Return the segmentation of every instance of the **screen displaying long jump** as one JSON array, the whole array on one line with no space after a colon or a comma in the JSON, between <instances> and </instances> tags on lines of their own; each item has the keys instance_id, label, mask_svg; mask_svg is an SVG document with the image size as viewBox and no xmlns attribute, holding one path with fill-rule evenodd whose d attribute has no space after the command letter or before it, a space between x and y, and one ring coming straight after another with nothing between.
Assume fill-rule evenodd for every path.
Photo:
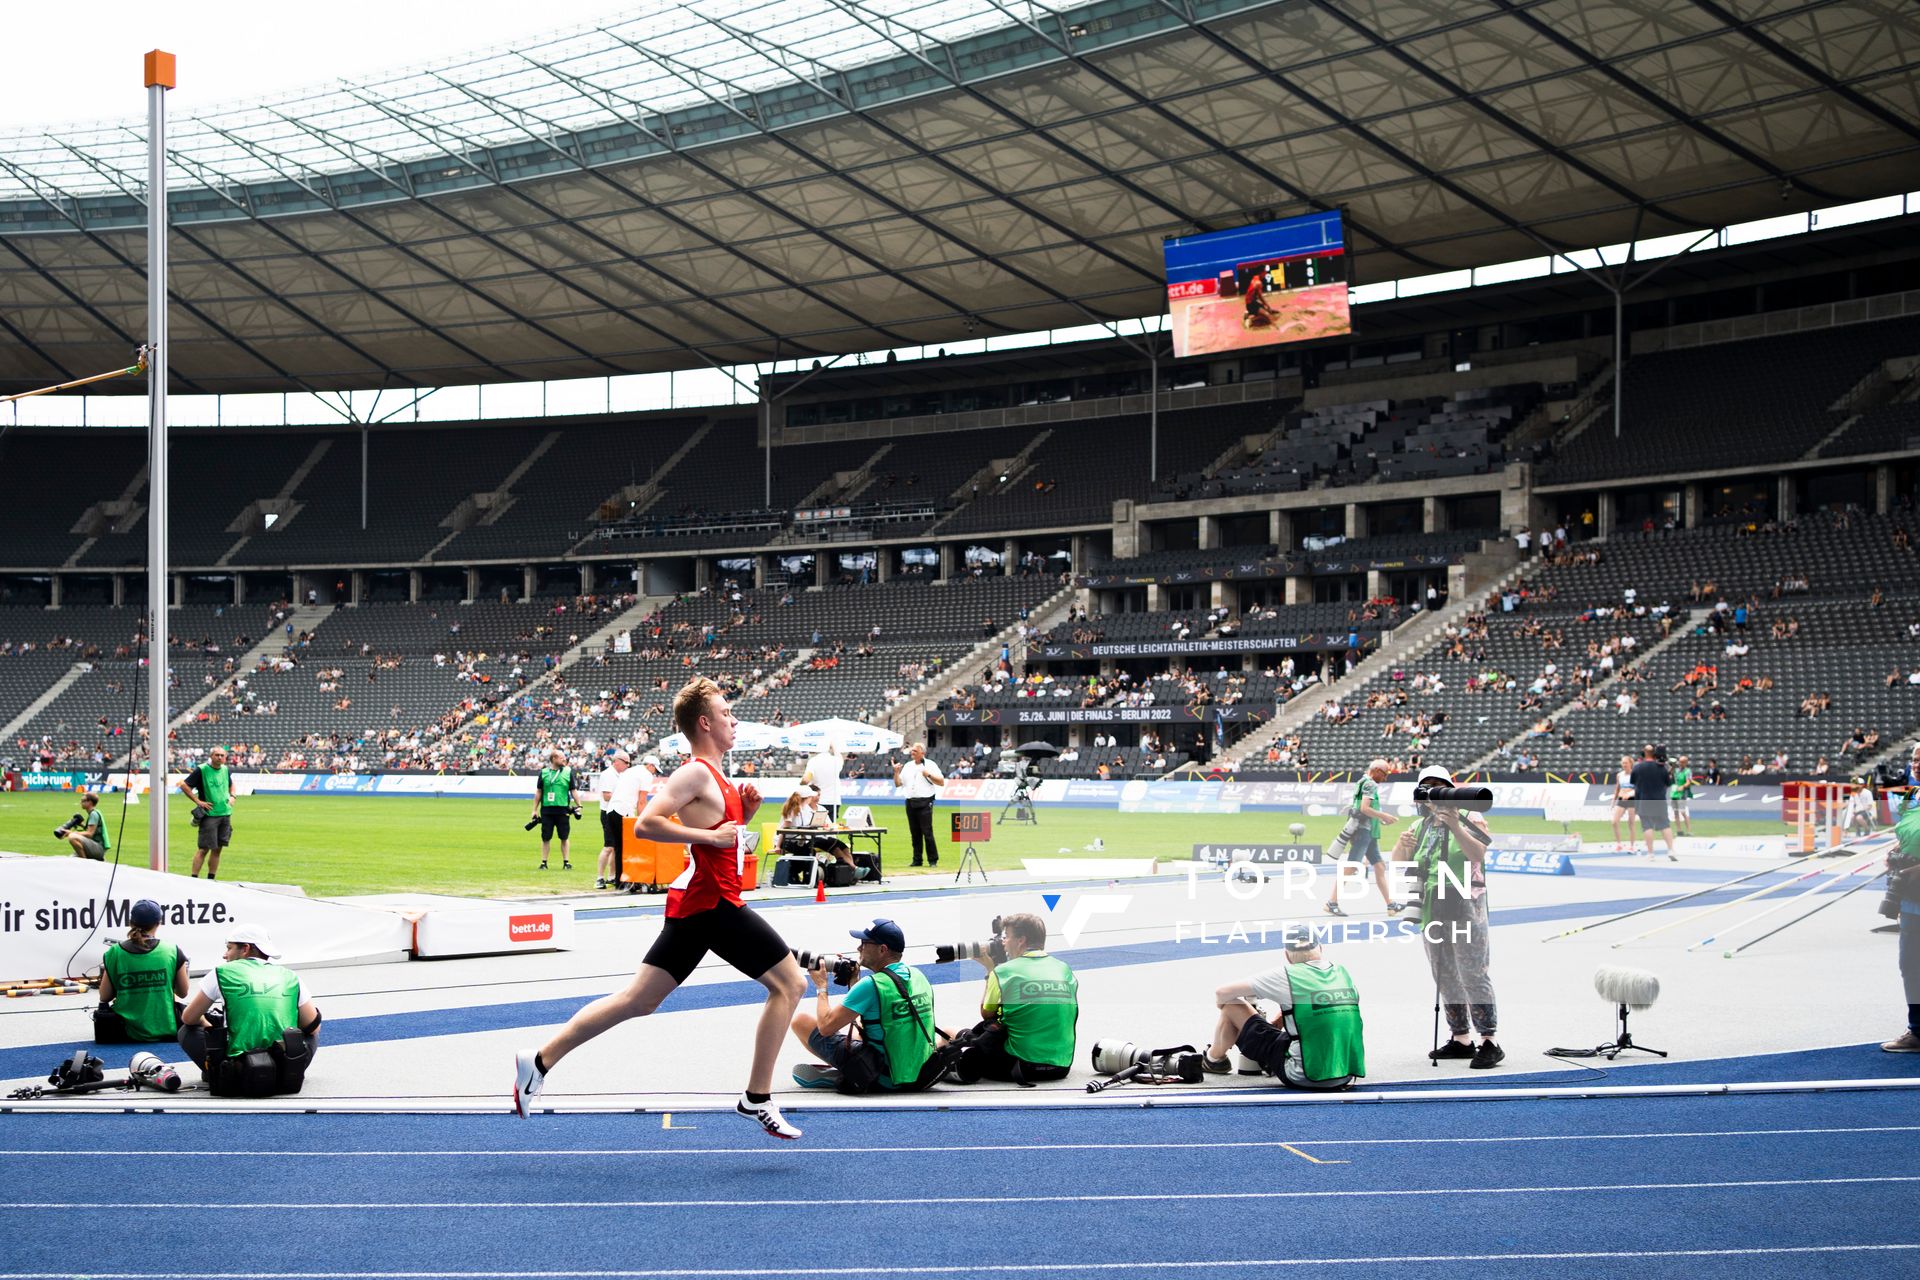
<instances>
[{"instance_id":1,"label":"screen displaying long jump","mask_svg":"<svg viewBox=\"0 0 1920 1280\"><path fill-rule=\"evenodd\" d=\"M1173 342L1176 357L1332 337L1351 333L1348 297L1348 262L1341 215L1338 210L1163 241Z\"/></svg>"}]
</instances>

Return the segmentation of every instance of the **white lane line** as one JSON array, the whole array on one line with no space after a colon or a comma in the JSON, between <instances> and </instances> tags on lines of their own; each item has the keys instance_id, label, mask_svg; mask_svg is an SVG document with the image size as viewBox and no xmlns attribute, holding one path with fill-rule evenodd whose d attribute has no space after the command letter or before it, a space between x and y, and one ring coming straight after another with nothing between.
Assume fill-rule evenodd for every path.
<instances>
[{"instance_id":1,"label":"white lane line","mask_svg":"<svg viewBox=\"0 0 1920 1280\"><path fill-rule=\"evenodd\" d=\"M1903 1184L1920 1183L1920 1174L1811 1179L1727 1180L1624 1184L1581 1184L1498 1187L1469 1187L1155 1193L1114 1193L956 1197L891 1197L889 1205L922 1207L1027 1205L1051 1203L1146 1203L1303 1200L1396 1197L1573 1194L1711 1189L1715 1190ZM873 1203L868 1199L708 1199L651 1201L497 1202L143 1202L122 1204L117 1212L240 1211L480 1211L490 1213L524 1210L738 1209L856 1207ZM93 1202L0 1202L0 1211L33 1212L83 1209Z\"/></svg>"},{"instance_id":2,"label":"white lane line","mask_svg":"<svg viewBox=\"0 0 1920 1280\"><path fill-rule=\"evenodd\" d=\"M1489 1254L1413 1255L1207 1260L985 1264L970 1261L951 1265L863 1266L850 1263L820 1268L698 1268L508 1271L424 1271L194 1272L190 1273L89 1271L87 1280L651 1280L677 1277L898 1276L1116 1272L1265 1267L1302 1267L1348 1265L1421 1265L1476 1262L1565 1262L1594 1260L1679 1259L1724 1259L1781 1256L1888 1253L1920 1251L1920 1243L1892 1243L1615 1251L1520 1252ZM74 1280L74 1272L0 1272L2 1280Z\"/></svg>"},{"instance_id":3,"label":"white lane line","mask_svg":"<svg viewBox=\"0 0 1920 1280\"><path fill-rule=\"evenodd\" d=\"M1851 1126L1703 1131L1668 1131L1625 1133L1294 1139L1287 1142L1258 1140L1170 1142L939 1145L834 1147L758 1146L741 1147L410 1150L210 1150L141 1148L144 1155L174 1158L465 1158L489 1156L536 1157L621 1157L778 1154L788 1158L813 1155L938 1154L1074 1151L1121 1151L1247 1149L1277 1149L1285 1147L1410 1146L1519 1143L1720 1139L1762 1136L1813 1136L1920 1133L1920 1126ZM0 1149L0 1156L125 1158L122 1150Z\"/></svg>"}]
</instances>

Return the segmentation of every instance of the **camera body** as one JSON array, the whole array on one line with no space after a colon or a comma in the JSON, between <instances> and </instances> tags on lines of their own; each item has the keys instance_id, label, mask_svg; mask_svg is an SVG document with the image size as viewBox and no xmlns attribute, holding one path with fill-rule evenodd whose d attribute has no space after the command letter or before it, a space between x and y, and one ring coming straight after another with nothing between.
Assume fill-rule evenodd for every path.
<instances>
[{"instance_id":1,"label":"camera body","mask_svg":"<svg viewBox=\"0 0 1920 1280\"><path fill-rule=\"evenodd\" d=\"M66 823L54 830L53 834L55 839L65 839L71 832L85 828L86 823L83 815L76 813Z\"/></svg>"},{"instance_id":2,"label":"camera body","mask_svg":"<svg viewBox=\"0 0 1920 1280\"><path fill-rule=\"evenodd\" d=\"M991 922L992 937L986 942L966 942L936 945L936 963L951 963L962 960L986 960L996 966L1009 959L1000 936L1002 929L1002 917L996 915Z\"/></svg>"},{"instance_id":3,"label":"camera body","mask_svg":"<svg viewBox=\"0 0 1920 1280\"><path fill-rule=\"evenodd\" d=\"M1413 794L1415 804L1423 808L1461 810L1480 813L1488 812L1494 805L1493 791L1485 787L1458 787L1427 783L1417 785Z\"/></svg>"},{"instance_id":4,"label":"camera body","mask_svg":"<svg viewBox=\"0 0 1920 1280\"><path fill-rule=\"evenodd\" d=\"M1920 858L1896 851L1888 855L1888 884L1886 892L1878 908L1880 914L1889 919L1899 920L1903 902L1909 900L1920 901Z\"/></svg>"},{"instance_id":5,"label":"camera body","mask_svg":"<svg viewBox=\"0 0 1920 1280\"><path fill-rule=\"evenodd\" d=\"M829 970L834 984L842 988L850 988L858 978L861 966L857 958L835 953L815 953L799 949L791 949L791 953L804 971L811 971L823 965Z\"/></svg>"}]
</instances>

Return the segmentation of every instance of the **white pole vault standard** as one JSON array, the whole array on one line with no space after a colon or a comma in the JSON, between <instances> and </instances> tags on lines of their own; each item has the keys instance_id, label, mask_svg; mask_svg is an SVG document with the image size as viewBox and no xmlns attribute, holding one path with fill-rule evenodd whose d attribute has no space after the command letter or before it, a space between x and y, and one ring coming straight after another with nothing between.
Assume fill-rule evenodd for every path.
<instances>
[{"instance_id":1,"label":"white pole vault standard","mask_svg":"<svg viewBox=\"0 0 1920 1280\"><path fill-rule=\"evenodd\" d=\"M1732 887L1761 876L1779 872L1799 863L1801 859L1796 857L1787 862L1763 868L1720 884L1687 893L1601 920L1577 926L1542 939L1542 941L1552 941L1574 936L1592 928L1597 928Z\"/></svg>"},{"instance_id":2,"label":"white pole vault standard","mask_svg":"<svg viewBox=\"0 0 1920 1280\"><path fill-rule=\"evenodd\" d=\"M169 496L167 421L168 335L168 281L166 175L166 94L176 83L175 55L154 49L146 54L144 67L149 111L148 240L148 356L150 466L148 518L148 750L150 801L149 867L157 872L167 870L167 818L169 654L168 611L170 600L168 530Z\"/></svg>"},{"instance_id":3,"label":"white pole vault standard","mask_svg":"<svg viewBox=\"0 0 1920 1280\"><path fill-rule=\"evenodd\" d=\"M1710 935L1687 948L1689 952L1708 946L1724 934L1733 934L1759 921L1797 904L1812 895L1835 887L1843 880L1867 871L1880 861L1882 855L1877 853L1848 869L1832 868L1825 872L1832 878L1823 883L1817 883L1715 934Z\"/></svg>"},{"instance_id":4,"label":"white pole vault standard","mask_svg":"<svg viewBox=\"0 0 1920 1280\"><path fill-rule=\"evenodd\" d=\"M1782 884L1766 886L1726 902L1712 906L1678 919L1661 924L1633 936L1611 944L1612 949L1616 949L1674 927L1687 924L1727 908L1749 902L1827 872L1830 868L1816 867Z\"/></svg>"}]
</instances>

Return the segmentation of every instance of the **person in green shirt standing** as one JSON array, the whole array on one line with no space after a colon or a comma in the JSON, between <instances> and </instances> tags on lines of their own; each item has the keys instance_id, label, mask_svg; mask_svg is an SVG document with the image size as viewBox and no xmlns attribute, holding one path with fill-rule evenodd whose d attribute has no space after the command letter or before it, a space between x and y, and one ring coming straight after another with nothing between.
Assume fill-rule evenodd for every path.
<instances>
[{"instance_id":1,"label":"person in green shirt standing","mask_svg":"<svg viewBox=\"0 0 1920 1280\"><path fill-rule=\"evenodd\" d=\"M1671 817L1679 835L1691 836L1690 821L1690 801L1694 792L1694 779L1689 757L1680 754L1676 759L1669 790L1669 805Z\"/></svg>"},{"instance_id":2,"label":"person in green shirt standing","mask_svg":"<svg viewBox=\"0 0 1920 1280\"><path fill-rule=\"evenodd\" d=\"M1374 759L1368 766L1355 788L1348 812L1350 818L1328 852L1340 851L1334 857L1333 893L1324 905L1325 912L1335 916L1346 916L1339 902L1343 864L1349 858L1364 859L1371 866L1374 879L1389 915L1396 915L1408 905L1395 902L1390 891L1387 870L1380 849L1382 825L1393 825L1399 820L1381 807L1380 786L1391 774L1391 766L1385 759Z\"/></svg>"},{"instance_id":3,"label":"person in green shirt standing","mask_svg":"<svg viewBox=\"0 0 1920 1280\"><path fill-rule=\"evenodd\" d=\"M1290 1087L1317 1090L1343 1090L1365 1075L1364 1033L1356 987L1345 967L1326 959L1310 926L1290 923L1283 933L1285 964L1219 988L1214 995L1220 1015L1203 1066L1210 1075L1229 1071L1228 1046L1238 1048L1243 1060L1242 1074L1271 1073ZM1274 1021L1261 1016L1254 1000L1266 999L1280 1006Z\"/></svg>"},{"instance_id":4,"label":"person in green shirt standing","mask_svg":"<svg viewBox=\"0 0 1920 1280\"><path fill-rule=\"evenodd\" d=\"M570 870L570 841L571 819L574 815L576 780L562 750L553 747L547 754L548 765L539 771L536 786L536 805L528 827L539 826L541 831L541 861L538 869L547 870L552 839L557 832L560 842L564 870Z\"/></svg>"},{"instance_id":5,"label":"person in green shirt standing","mask_svg":"<svg viewBox=\"0 0 1920 1280\"><path fill-rule=\"evenodd\" d=\"M934 1058L937 1044L932 987L920 972L901 961L906 942L901 926L883 917L850 935L859 940L858 958L867 975L857 980L837 1007L828 992L829 971L824 957L810 974L818 992L815 1012L798 1011L792 1022L793 1033L824 1065L800 1064L792 1072L795 1082L806 1088L838 1088L848 1092L848 1069L856 1055L878 1052L879 1089L912 1089L924 1086L923 1069ZM858 1021L859 1038L839 1035Z\"/></svg>"},{"instance_id":6,"label":"person in green shirt standing","mask_svg":"<svg viewBox=\"0 0 1920 1280\"><path fill-rule=\"evenodd\" d=\"M1026 1085L1058 1080L1067 1076L1073 1059L1079 1009L1077 979L1068 964L1046 953L1047 925L1039 916L1022 913L1002 916L1000 940L1006 959L996 965L981 957L980 962L989 970L981 1010L983 1024L973 1030L954 1067L954 1078L965 1085L985 1079Z\"/></svg>"},{"instance_id":7,"label":"person in green shirt standing","mask_svg":"<svg viewBox=\"0 0 1920 1280\"><path fill-rule=\"evenodd\" d=\"M295 973L270 961L275 949L267 932L258 925L238 924L229 927L223 961L205 975L182 1014L178 1043L199 1067L211 1092L219 1096L260 1097L299 1092L316 1046L322 1015L304 996Z\"/></svg>"},{"instance_id":8,"label":"person in green shirt standing","mask_svg":"<svg viewBox=\"0 0 1920 1280\"><path fill-rule=\"evenodd\" d=\"M209 751L207 762L185 774L177 788L192 801L196 812L198 833L191 875L197 878L205 861L208 880L216 879L221 853L230 844L232 837L232 783L226 748L214 745Z\"/></svg>"},{"instance_id":9,"label":"person in green shirt standing","mask_svg":"<svg viewBox=\"0 0 1920 1280\"><path fill-rule=\"evenodd\" d=\"M163 919L163 909L153 900L141 899L131 907L127 939L110 947L103 958L99 990L99 1004L93 1014L95 1044L173 1042L180 1028L180 1001L188 996L188 959L179 947L156 936Z\"/></svg>"}]
</instances>

